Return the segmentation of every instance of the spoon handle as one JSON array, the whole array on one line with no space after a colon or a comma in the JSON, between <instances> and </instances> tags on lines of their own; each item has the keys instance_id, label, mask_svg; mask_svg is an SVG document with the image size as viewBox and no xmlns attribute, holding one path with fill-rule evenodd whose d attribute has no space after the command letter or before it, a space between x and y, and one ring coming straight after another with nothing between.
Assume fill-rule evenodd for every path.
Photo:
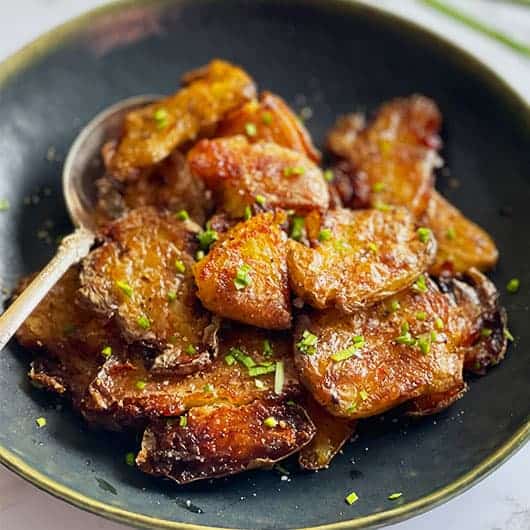
<instances>
[{"instance_id":1,"label":"spoon handle","mask_svg":"<svg viewBox=\"0 0 530 530\"><path fill-rule=\"evenodd\" d=\"M95 239L95 235L90 231L84 228L78 228L70 235L64 238L56 254L52 259L0 317L0 350L4 348L7 343L22 324L51 289L63 275L69 267L87 255Z\"/></svg>"}]
</instances>

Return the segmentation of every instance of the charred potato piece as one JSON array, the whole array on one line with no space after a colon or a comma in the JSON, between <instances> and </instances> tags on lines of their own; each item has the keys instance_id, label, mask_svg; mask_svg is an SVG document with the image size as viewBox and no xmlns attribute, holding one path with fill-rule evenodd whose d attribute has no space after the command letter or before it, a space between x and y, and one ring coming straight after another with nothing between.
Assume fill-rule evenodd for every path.
<instances>
[{"instance_id":1,"label":"charred potato piece","mask_svg":"<svg viewBox=\"0 0 530 530\"><path fill-rule=\"evenodd\" d=\"M295 343L295 361L302 382L316 400L334 415L351 419L362 418L381 413L404 402L424 395L444 392L462 383L463 351L459 348L462 337L461 323L454 318L454 303L438 289L434 282L425 276L421 276L413 287L395 297L368 308L361 309L350 315L344 315L335 310L320 312L313 311L301 315L296 322Z\"/></svg>"},{"instance_id":2,"label":"charred potato piece","mask_svg":"<svg viewBox=\"0 0 530 530\"><path fill-rule=\"evenodd\" d=\"M313 145L309 133L300 120L289 107L282 98L269 92L263 92L260 96L259 101L253 100L228 114L220 124L216 132L215 136L225 136L246 135L250 142L264 141L271 142L304 154L316 163L320 162L320 153Z\"/></svg>"},{"instance_id":3,"label":"charred potato piece","mask_svg":"<svg viewBox=\"0 0 530 530\"><path fill-rule=\"evenodd\" d=\"M330 133L328 139L328 147L340 160L337 170L340 186L337 190L342 196L343 204L352 207L375 207L388 204L406 206L417 216L421 215L427 207L434 181L433 170L441 164L437 151L441 144L438 134L441 122L441 115L434 102L422 96L416 95L408 98L395 99L383 105L378 112L373 122L360 131L362 123L356 115L340 119ZM345 184L344 179L352 181L350 187Z\"/></svg>"},{"instance_id":4,"label":"charred potato piece","mask_svg":"<svg viewBox=\"0 0 530 530\"><path fill-rule=\"evenodd\" d=\"M329 194L326 183L319 168L303 154L270 142L249 143L245 136L239 136L199 141L188 154L188 160L193 174L204 180L207 187L213 190L219 207L233 217L243 217L248 207L255 210L281 208L299 213L306 213L314 209L327 210L329 203Z\"/></svg>"},{"instance_id":5,"label":"charred potato piece","mask_svg":"<svg viewBox=\"0 0 530 530\"><path fill-rule=\"evenodd\" d=\"M350 312L385 298L408 287L430 264L434 258L436 243L429 233L418 232L412 216L405 208L396 208L389 211L365 210L354 211L343 209L331 211L323 218L314 212L306 218L306 228L312 249L293 240L288 241L288 267L291 286L296 294L311 305L319 309L337 307L346 312Z\"/></svg>"},{"instance_id":6,"label":"charred potato piece","mask_svg":"<svg viewBox=\"0 0 530 530\"><path fill-rule=\"evenodd\" d=\"M422 223L431 228L438 242L438 248L435 262L430 269L431 274L438 275L445 271L453 273L462 273L473 267L482 270L490 269L495 265L498 259L498 251L492 239L483 229L468 219L457 209L438 193L433 191L428 207L423 217Z\"/></svg>"},{"instance_id":7,"label":"charred potato piece","mask_svg":"<svg viewBox=\"0 0 530 530\"><path fill-rule=\"evenodd\" d=\"M280 227L286 220L285 212L273 213L269 212L257 215L244 222L239 223L224 234L205 257L194 265L193 270L198 290L198 297L206 308L221 316L259 327L271 329L287 329L291 324L290 297L286 265L287 237Z\"/></svg>"},{"instance_id":8,"label":"charred potato piece","mask_svg":"<svg viewBox=\"0 0 530 530\"><path fill-rule=\"evenodd\" d=\"M181 420L157 421L151 424L144 433L141 450L136 459L139 468L149 474L166 477L183 484L198 480L225 476L256 468L268 467L296 452L310 441L315 432L315 427L303 409L295 405L290 405L277 401L268 402L257 400L247 405L238 407L222 404L191 409Z\"/></svg>"},{"instance_id":9,"label":"charred potato piece","mask_svg":"<svg viewBox=\"0 0 530 530\"><path fill-rule=\"evenodd\" d=\"M149 364L143 356L113 357L106 363L91 385L85 405L84 413L88 420L115 429L150 418L176 416L185 413L189 408L224 403L235 406L246 405L257 399L267 399L275 394L276 362L283 362L283 386L277 388L280 397L290 399L299 396L301 389L292 359L292 338L286 334L269 332L251 327L234 325L220 332L219 355L208 368L187 376L154 373L149 370Z\"/></svg>"},{"instance_id":10,"label":"charred potato piece","mask_svg":"<svg viewBox=\"0 0 530 530\"><path fill-rule=\"evenodd\" d=\"M299 462L302 468L310 470L316 470L328 468L330 462L343 446L352 436L355 431L356 422L342 419L331 415L328 411L318 404L308 396L304 402L304 407L316 428L316 433L312 440L300 451L299 458Z\"/></svg>"},{"instance_id":11,"label":"charred potato piece","mask_svg":"<svg viewBox=\"0 0 530 530\"><path fill-rule=\"evenodd\" d=\"M219 60L214 60L205 67L187 75L185 81L189 84L172 96L127 114L124 121L123 133L110 164L110 173L119 180L133 180L139 177L142 169L154 165L168 156L174 149L187 142L194 140L200 135L212 130L225 114L256 96L256 90L253 81L243 70L229 63Z\"/></svg>"},{"instance_id":12,"label":"charred potato piece","mask_svg":"<svg viewBox=\"0 0 530 530\"><path fill-rule=\"evenodd\" d=\"M158 352L153 369L166 370L188 373L203 367L210 362L210 357L215 354L217 319L204 310L196 298L192 270L198 227L190 221L180 221L168 213L157 213L154 209L147 207L132 211L124 217L109 225L103 234L103 243L84 260L81 281L82 286L80 293L89 307L107 318L114 317L125 339L129 342L147 346Z\"/></svg>"}]
</instances>

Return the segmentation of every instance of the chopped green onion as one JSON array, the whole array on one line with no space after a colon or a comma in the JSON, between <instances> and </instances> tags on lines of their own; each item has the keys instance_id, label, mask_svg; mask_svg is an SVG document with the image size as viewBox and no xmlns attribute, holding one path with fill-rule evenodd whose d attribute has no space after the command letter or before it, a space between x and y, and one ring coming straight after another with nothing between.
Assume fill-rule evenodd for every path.
<instances>
[{"instance_id":1,"label":"chopped green onion","mask_svg":"<svg viewBox=\"0 0 530 530\"><path fill-rule=\"evenodd\" d=\"M401 326L401 332L404 333L408 332L410 328L409 325L410 324L406 321L404 321Z\"/></svg>"},{"instance_id":2,"label":"chopped green onion","mask_svg":"<svg viewBox=\"0 0 530 530\"><path fill-rule=\"evenodd\" d=\"M254 382L257 389L262 390L266 388L266 387L265 383L261 380L259 379L255 379Z\"/></svg>"},{"instance_id":3,"label":"chopped green onion","mask_svg":"<svg viewBox=\"0 0 530 530\"><path fill-rule=\"evenodd\" d=\"M176 260L175 263L175 267L178 273L184 273L186 269L186 267L183 261L181 260Z\"/></svg>"},{"instance_id":4,"label":"chopped green onion","mask_svg":"<svg viewBox=\"0 0 530 530\"><path fill-rule=\"evenodd\" d=\"M104 357L109 358L112 354L112 350L111 346L105 346L101 351L101 353Z\"/></svg>"},{"instance_id":5,"label":"chopped green onion","mask_svg":"<svg viewBox=\"0 0 530 530\"><path fill-rule=\"evenodd\" d=\"M177 297L177 293L174 291L169 291L167 294L167 298L169 302L171 302L175 301Z\"/></svg>"},{"instance_id":6,"label":"chopped green onion","mask_svg":"<svg viewBox=\"0 0 530 530\"><path fill-rule=\"evenodd\" d=\"M212 384L208 383L204 385L203 390L204 392L209 393L214 393L214 388Z\"/></svg>"},{"instance_id":7,"label":"chopped green onion","mask_svg":"<svg viewBox=\"0 0 530 530\"><path fill-rule=\"evenodd\" d=\"M224 358L225 363L229 366L232 366L236 361L235 357L233 355L229 354L227 354Z\"/></svg>"},{"instance_id":8,"label":"chopped green onion","mask_svg":"<svg viewBox=\"0 0 530 530\"><path fill-rule=\"evenodd\" d=\"M207 229L197 234L197 238L202 251L208 251L210 247L214 242L218 240L218 233L210 228Z\"/></svg>"},{"instance_id":9,"label":"chopped green onion","mask_svg":"<svg viewBox=\"0 0 530 530\"><path fill-rule=\"evenodd\" d=\"M270 416L272 417L267 417L263 422L264 425L269 428L273 428L277 426L278 424L278 422L274 417Z\"/></svg>"},{"instance_id":10,"label":"chopped green onion","mask_svg":"<svg viewBox=\"0 0 530 530\"><path fill-rule=\"evenodd\" d=\"M177 219L184 221L189 219L189 215L187 211L183 209L176 213L175 215Z\"/></svg>"},{"instance_id":11,"label":"chopped green onion","mask_svg":"<svg viewBox=\"0 0 530 530\"><path fill-rule=\"evenodd\" d=\"M331 229L327 228L320 230L318 237L318 240L321 242L330 240L332 237L332 233Z\"/></svg>"},{"instance_id":12,"label":"chopped green onion","mask_svg":"<svg viewBox=\"0 0 530 530\"><path fill-rule=\"evenodd\" d=\"M262 113L262 122L266 125L270 125L272 122L272 115L270 112L266 111Z\"/></svg>"},{"instance_id":13,"label":"chopped green onion","mask_svg":"<svg viewBox=\"0 0 530 530\"><path fill-rule=\"evenodd\" d=\"M198 261L202 260L205 256L205 252L202 250L198 250L195 255L195 260Z\"/></svg>"},{"instance_id":14,"label":"chopped green onion","mask_svg":"<svg viewBox=\"0 0 530 530\"><path fill-rule=\"evenodd\" d=\"M135 385L138 390L144 390L147 384L146 382L142 380L138 380Z\"/></svg>"},{"instance_id":15,"label":"chopped green onion","mask_svg":"<svg viewBox=\"0 0 530 530\"><path fill-rule=\"evenodd\" d=\"M168 124L168 113L166 109L164 108L160 108L155 111L154 116L157 126L157 128L162 129L166 128Z\"/></svg>"},{"instance_id":16,"label":"chopped green onion","mask_svg":"<svg viewBox=\"0 0 530 530\"><path fill-rule=\"evenodd\" d=\"M427 316L426 312L422 311L420 311L415 314L416 319L422 321L426 320Z\"/></svg>"},{"instance_id":17,"label":"chopped green onion","mask_svg":"<svg viewBox=\"0 0 530 530\"><path fill-rule=\"evenodd\" d=\"M2 199L0 199L0 211L5 211L9 210L10 206L10 204L8 200L4 198Z\"/></svg>"},{"instance_id":18,"label":"chopped green onion","mask_svg":"<svg viewBox=\"0 0 530 530\"><path fill-rule=\"evenodd\" d=\"M395 500L400 498L401 496L402 498L403 493L399 492L395 492L397 493L393 493L388 496L388 500Z\"/></svg>"},{"instance_id":19,"label":"chopped green onion","mask_svg":"<svg viewBox=\"0 0 530 530\"><path fill-rule=\"evenodd\" d=\"M329 169L326 169L323 173L323 178L328 182L332 182L334 179L334 174L333 170Z\"/></svg>"},{"instance_id":20,"label":"chopped green onion","mask_svg":"<svg viewBox=\"0 0 530 530\"><path fill-rule=\"evenodd\" d=\"M266 198L262 195L256 195L255 200L255 202L261 206L264 206L266 203Z\"/></svg>"},{"instance_id":21,"label":"chopped green onion","mask_svg":"<svg viewBox=\"0 0 530 530\"><path fill-rule=\"evenodd\" d=\"M368 398L368 393L364 389L359 392L359 394L360 398L364 401L366 401Z\"/></svg>"},{"instance_id":22,"label":"chopped green onion","mask_svg":"<svg viewBox=\"0 0 530 530\"><path fill-rule=\"evenodd\" d=\"M486 338L491 336L493 332L493 330L489 328L482 328L480 333L482 337Z\"/></svg>"},{"instance_id":23,"label":"chopped green onion","mask_svg":"<svg viewBox=\"0 0 530 530\"><path fill-rule=\"evenodd\" d=\"M244 264L239 267L236 273L235 279L234 280L234 284L237 290L241 290L244 289L250 285L252 281L248 273L253 270L248 264Z\"/></svg>"},{"instance_id":24,"label":"chopped green onion","mask_svg":"<svg viewBox=\"0 0 530 530\"><path fill-rule=\"evenodd\" d=\"M503 332L505 337L510 341L512 342L515 340L514 337L508 328L505 328Z\"/></svg>"},{"instance_id":25,"label":"chopped green onion","mask_svg":"<svg viewBox=\"0 0 530 530\"><path fill-rule=\"evenodd\" d=\"M351 505L358 501L359 497L358 496L355 492L352 492L346 496L345 499L346 503L349 505Z\"/></svg>"},{"instance_id":26,"label":"chopped green onion","mask_svg":"<svg viewBox=\"0 0 530 530\"><path fill-rule=\"evenodd\" d=\"M251 122L249 122L245 124L245 130L246 134L250 137L252 137L256 136L257 132L257 129L255 124Z\"/></svg>"},{"instance_id":27,"label":"chopped green onion","mask_svg":"<svg viewBox=\"0 0 530 530\"><path fill-rule=\"evenodd\" d=\"M415 291L422 293L423 293L427 292L428 288L426 279L425 275L421 274L418 278L412 287Z\"/></svg>"},{"instance_id":28,"label":"chopped green onion","mask_svg":"<svg viewBox=\"0 0 530 530\"><path fill-rule=\"evenodd\" d=\"M395 312L400 308L400 304L398 300L392 300L389 305L390 312Z\"/></svg>"},{"instance_id":29,"label":"chopped green onion","mask_svg":"<svg viewBox=\"0 0 530 530\"><path fill-rule=\"evenodd\" d=\"M263 342L263 353L265 357L269 357L273 355L273 349L271 344L269 340L267 339L266 338Z\"/></svg>"},{"instance_id":30,"label":"chopped green onion","mask_svg":"<svg viewBox=\"0 0 530 530\"><path fill-rule=\"evenodd\" d=\"M358 349L364 346L364 338L361 336L356 336L354 339L354 344L350 346L331 355L331 359L336 362L339 362L348 359L354 355L359 356Z\"/></svg>"},{"instance_id":31,"label":"chopped green onion","mask_svg":"<svg viewBox=\"0 0 530 530\"><path fill-rule=\"evenodd\" d=\"M383 202L379 201L376 201L375 205L374 203L374 208L380 211L385 212L390 211L392 208L392 206Z\"/></svg>"},{"instance_id":32,"label":"chopped green onion","mask_svg":"<svg viewBox=\"0 0 530 530\"><path fill-rule=\"evenodd\" d=\"M250 377L254 377L264 375L271 373L273 373L277 370L275 365L270 366L260 365L256 365L258 366L253 366L248 369L248 373Z\"/></svg>"},{"instance_id":33,"label":"chopped green onion","mask_svg":"<svg viewBox=\"0 0 530 530\"><path fill-rule=\"evenodd\" d=\"M134 453L130 452L125 454L125 462L128 466L132 466L131 467L135 465L135 457Z\"/></svg>"},{"instance_id":34,"label":"chopped green onion","mask_svg":"<svg viewBox=\"0 0 530 530\"><path fill-rule=\"evenodd\" d=\"M318 341L317 336L313 334L309 331L305 330L302 335L302 339L296 344L297 348L303 353L310 355L316 353L316 345Z\"/></svg>"},{"instance_id":35,"label":"chopped green onion","mask_svg":"<svg viewBox=\"0 0 530 530\"><path fill-rule=\"evenodd\" d=\"M352 402L348 408L347 408L346 412L347 414L351 414L355 412L357 408L357 404L356 402Z\"/></svg>"},{"instance_id":36,"label":"chopped green onion","mask_svg":"<svg viewBox=\"0 0 530 530\"><path fill-rule=\"evenodd\" d=\"M519 290L520 284L520 280L517 278L513 278L507 283L506 287L507 291L512 294L517 292Z\"/></svg>"},{"instance_id":37,"label":"chopped green onion","mask_svg":"<svg viewBox=\"0 0 530 530\"><path fill-rule=\"evenodd\" d=\"M184 414L183 416L180 416L179 421L179 426L184 428L187 427L187 422L188 424L187 418Z\"/></svg>"},{"instance_id":38,"label":"chopped green onion","mask_svg":"<svg viewBox=\"0 0 530 530\"><path fill-rule=\"evenodd\" d=\"M230 355L237 361L249 369L257 364L255 362L249 355L245 354L240 348L231 347L228 353Z\"/></svg>"},{"instance_id":39,"label":"chopped green onion","mask_svg":"<svg viewBox=\"0 0 530 530\"><path fill-rule=\"evenodd\" d=\"M373 242L369 242L367 246L370 251L376 254L378 251L378 245Z\"/></svg>"},{"instance_id":40,"label":"chopped green onion","mask_svg":"<svg viewBox=\"0 0 530 530\"><path fill-rule=\"evenodd\" d=\"M40 417L35 420L35 421L38 427L41 428L45 427L47 423L47 422L46 418L42 417Z\"/></svg>"},{"instance_id":41,"label":"chopped green onion","mask_svg":"<svg viewBox=\"0 0 530 530\"><path fill-rule=\"evenodd\" d=\"M252 215L252 212L250 206L246 205L244 211L244 220L248 220L251 219Z\"/></svg>"},{"instance_id":42,"label":"chopped green onion","mask_svg":"<svg viewBox=\"0 0 530 530\"><path fill-rule=\"evenodd\" d=\"M456 236L456 232L454 228L453 227L449 227L446 232L446 238L450 240L454 240Z\"/></svg>"},{"instance_id":43,"label":"chopped green onion","mask_svg":"<svg viewBox=\"0 0 530 530\"><path fill-rule=\"evenodd\" d=\"M377 193L382 192L385 188L385 183L383 182L375 182L372 188L373 192Z\"/></svg>"},{"instance_id":44,"label":"chopped green onion","mask_svg":"<svg viewBox=\"0 0 530 530\"><path fill-rule=\"evenodd\" d=\"M299 175L303 175L305 172L305 168L300 166L297 166L293 167L286 167L283 172L285 177L289 177L294 175L298 176Z\"/></svg>"},{"instance_id":45,"label":"chopped green onion","mask_svg":"<svg viewBox=\"0 0 530 530\"><path fill-rule=\"evenodd\" d=\"M431 337L429 336L419 336L417 342L418 346L423 354L426 355L430 352L431 346Z\"/></svg>"},{"instance_id":46,"label":"chopped green onion","mask_svg":"<svg viewBox=\"0 0 530 530\"><path fill-rule=\"evenodd\" d=\"M140 327L144 329L148 329L150 327L151 323L148 317L144 315L143 315L139 317L138 316L137 322Z\"/></svg>"},{"instance_id":47,"label":"chopped green onion","mask_svg":"<svg viewBox=\"0 0 530 530\"><path fill-rule=\"evenodd\" d=\"M444 328L444 324L443 320L439 317L438 316L435 320L434 324L436 329L439 331L443 330Z\"/></svg>"},{"instance_id":48,"label":"chopped green onion","mask_svg":"<svg viewBox=\"0 0 530 530\"><path fill-rule=\"evenodd\" d=\"M277 361L276 364L275 369L274 390L275 394L280 395L282 394L285 379L284 370L284 365L283 361Z\"/></svg>"},{"instance_id":49,"label":"chopped green onion","mask_svg":"<svg viewBox=\"0 0 530 530\"><path fill-rule=\"evenodd\" d=\"M300 241L302 237L303 233L303 229L305 225L305 218L298 216L293 216L292 220L291 227L290 237L296 241Z\"/></svg>"},{"instance_id":50,"label":"chopped green onion","mask_svg":"<svg viewBox=\"0 0 530 530\"><path fill-rule=\"evenodd\" d=\"M133 293L133 289L127 282L119 280L116 280L116 285L126 296L131 297Z\"/></svg>"},{"instance_id":51,"label":"chopped green onion","mask_svg":"<svg viewBox=\"0 0 530 530\"><path fill-rule=\"evenodd\" d=\"M188 355L196 355L197 351L197 349L194 345L190 344L186 347L186 349L185 350Z\"/></svg>"},{"instance_id":52,"label":"chopped green onion","mask_svg":"<svg viewBox=\"0 0 530 530\"><path fill-rule=\"evenodd\" d=\"M426 243L430 238L431 234L431 230L425 227L421 227L417 229L417 233L419 238L422 243Z\"/></svg>"}]
</instances>

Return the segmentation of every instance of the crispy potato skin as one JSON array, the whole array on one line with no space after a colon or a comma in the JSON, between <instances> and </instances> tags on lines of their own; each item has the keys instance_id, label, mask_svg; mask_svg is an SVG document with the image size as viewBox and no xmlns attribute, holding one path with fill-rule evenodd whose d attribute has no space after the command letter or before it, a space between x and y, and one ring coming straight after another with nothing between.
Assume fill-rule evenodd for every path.
<instances>
[{"instance_id":1,"label":"crispy potato skin","mask_svg":"<svg viewBox=\"0 0 530 530\"><path fill-rule=\"evenodd\" d=\"M308 395L304 401L304 407L316 428L316 432L313 438L306 446L301 449L299 456L299 462L302 468L309 470L317 470L329 467L330 462L343 446L353 435L356 426L356 422L347 420L333 416L325 409L317 403Z\"/></svg>"},{"instance_id":2,"label":"crispy potato skin","mask_svg":"<svg viewBox=\"0 0 530 530\"><path fill-rule=\"evenodd\" d=\"M215 127L225 114L256 96L255 85L250 77L240 68L221 60L214 60L205 67L190 74L185 78L189 85L167 98L127 114L123 127L123 133L110 164L110 173L119 180L133 180L141 176L141 169L154 165L164 159L176 148L186 142L194 140L200 135ZM165 114L162 120L156 120L156 114L161 108Z\"/></svg>"},{"instance_id":3,"label":"crispy potato skin","mask_svg":"<svg viewBox=\"0 0 530 530\"><path fill-rule=\"evenodd\" d=\"M407 406L407 415L415 417L421 417L438 413L444 410L453 404L464 395L468 388L466 383L462 382L445 392L429 394L413 399Z\"/></svg>"},{"instance_id":4,"label":"crispy potato skin","mask_svg":"<svg viewBox=\"0 0 530 530\"><path fill-rule=\"evenodd\" d=\"M260 96L259 101L254 100L231 112L221 121L215 135L221 137L225 136L246 135L250 142L264 141L271 142L304 154L318 164L321 158L319 151L314 147L308 131L282 98L277 95L264 91ZM251 134L247 134L250 129Z\"/></svg>"},{"instance_id":5,"label":"crispy potato skin","mask_svg":"<svg viewBox=\"0 0 530 530\"><path fill-rule=\"evenodd\" d=\"M422 223L432 229L438 242L438 249L435 262L430 269L431 274L438 275L448 270L454 273L463 273L473 267L482 270L491 269L498 261L498 251L491 237L480 227L468 219L456 208L437 192L433 190L428 207L422 219Z\"/></svg>"},{"instance_id":6,"label":"crispy potato skin","mask_svg":"<svg viewBox=\"0 0 530 530\"><path fill-rule=\"evenodd\" d=\"M295 362L303 383L317 401L336 416L353 419L366 417L381 413L404 402L424 395L444 392L462 383L463 352L459 346L462 339L462 323L454 317L454 304L438 288L430 278L427 282L427 292L419 293L412 288L394 297L401 307L396 311L392 312L387 301L345 316L334 309L322 312L311 311L297 318L294 341L295 345ZM430 342L430 351L425 355L418 346L398 343L397 339L402 333L402 324L407 321L412 337L428 337L435 328L435 321L438 317L443 320L443 331L436 332L436 339ZM318 337L315 354L309 355L300 350L299 342L305 329ZM353 355L345 360L334 361L332 356L351 346L354 336L363 336L364 342ZM418 312L424 312L425 319L420 321L417 317Z\"/></svg>"},{"instance_id":7,"label":"crispy potato skin","mask_svg":"<svg viewBox=\"0 0 530 530\"><path fill-rule=\"evenodd\" d=\"M239 348L259 364L266 361L284 360L285 379L281 397L287 399L297 398L302 392L292 357L292 340L289 334L269 332L256 328L234 324L220 332L219 355L207 369L185 376L167 373L163 375L149 370L149 365L143 356L113 357L103 367L91 385L83 413L91 422L101 424L113 429L119 429L132 423L152 418L177 416L194 407L224 403L236 406L246 405L257 399L267 399L274 395L274 372L251 378L246 367L239 363L228 365L224 359L232 348ZM273 353L271 357L266 357L263 350L265 338L270 341ZM136 386L138 381L145 382L145 387L140 389Z\"/></svg>"},{"instance_id":8,"label":"crispy potato skin","mask_svg":"<svg viewBox=\"0 0 530 530\"><path fill-rule=\"evenodd\" d=\"M313 249L292 240L288 240L288 268L291 287L296 294L312 306L319 309L337 307L346 313L376 302L408 287L430 264L435 257L436 241L431 236L425 243L420 241L412 215L405 208L395 208L390 211L365 210L353 211L345 209L330 211L322 219L316 212L306 217L306 227ZM322 229L330 230L330 239L319 242L319 234Z\"/></svg>"},{"instance_id":9,"label":"crispy potato skin","mask_svg":"<svg viewBox=\"0 0 530 530\"><path fill-rule=\"evenodd\" d=\"M215 337L218 324L217 319L204 310L196 300L192 269L198 227L190 221L179 221L170 213L159 213L152 208L147 207L132 211L124 217L109 225L103 235L103 243L84 260L81 278L82 287L80 293L88 307L107 318L114 317L125 339L131 343L138 343L152 348L159 353L154 365L161 370L177 370L183 373L188 373L204 366L216 352ZM130 293L119 286L122 281L131 289ZM190 354L187 350L192 345L195 349L195 354ZM177 270L177 263L186 269Z\"/></svg>"},{"instance_id":10,"label":"crispy potato skin","mask_svg":"<svg viewBox=\"0 0 530 530\"><path fill-rule=\"evenodd\" d=\"M219 207L233 217L243 217L247 206L258 210L256 198L261 195L265 200L263 207L268 209L281 208L299 213L306 213L314 209L325 211L329 204L329 192L321 171L312 161L302 154L270 142L249 143L244 135L200 141L188 152L188 160L193 174L202 179L208 188L213 190Z\"/></svg>"},{"instance_id":11,"label":"crispy potato skin","mask_svg":"<svg viewBox=\"0 0 530 530\"><path fill-rule=\"evenodd\" d=\"M221 316L267 329L285 329L291 326L291 312L286 260L286 236L279 226L286 221L286 214L281 211L277 213L268 212L256 215L244 222L239 223L224 234L205 257L192 267L198 289L198 296L206 308ZM250 284L243 288L238 288L234 280L241 267L246 265L251 268L248 273Z\"/></svg>"},{"instance_id":12,"label":"crispy potato skin","mask_svg":"<svg viewBox=\"0 0 530 530\"><path fill-rule=\"evenodd\" d=\"M337 190L345 206L362 207L374 206L379 203L406 206L417 216L421 215L427 207L434 181L433 169L441 163L436 151L441 144L438 134L441 123L441 114L433 101L423 96L415 95L406 98L399 98L382 105L373 121L366 127L362 129L362 120L355 114L340 119L330 133L328 139L328 147L339 159L337 170L339 177ZM348 177L351 182L350 186L346 185Z\"/></svg>"},{"instance_id":13,"label":"crispy potato skin","mask_svg":"<svg viewBox=\"0 0 530 530\"><path fill-rule=\"evenodd\" d=\"M218 405L195 408L186 413L187 425L183 428L176 420L154 422L146 430L136 462L141 470L150 474L167 477L181 484L203 479L225 476L256 468L267 467L297 451L311 440L316 429L302 408L276 401L269 402L255 401L245 406ZM268 418L273 418L279 423L274 427L268 427L263 422Z\"/></svg>"}]
</instances>

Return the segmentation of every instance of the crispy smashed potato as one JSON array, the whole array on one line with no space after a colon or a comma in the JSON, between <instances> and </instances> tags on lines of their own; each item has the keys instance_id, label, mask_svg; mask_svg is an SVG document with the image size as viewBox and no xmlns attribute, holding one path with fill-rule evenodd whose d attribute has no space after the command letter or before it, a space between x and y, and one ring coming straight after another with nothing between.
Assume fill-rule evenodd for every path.
<instances>
[{"instance_id":1,"label":"crispy smashed potato","mask_svg":"<svg viewBox=\"0 0 530 530\"><path fill-rule=\"evenodd\" d=\"M491 237L477 225L468 219L456 208L437 192L433 191L428 207L422 219L422 223L431 228L438 242L438 248L435 262L430 269L431 274L438 275L445 271L453 273L462 273L473 267L482 270L490 269L495 265L498 259L498 251Z\"/></svg>"},{"instance_id":2,"label":"crispy smashed potato","mask_svg":"<svg viewBox=\"0 0 530 530\"><path fill-rule=\"evenodd\" d=\"M263 328L274 329L284 329L290 327L291 321L290 298L286 262L287 249L286 244L287 237L280 227L286 220L285 212L274 213L270 212L259 214L244 222L239 223L225 233L205 257L194 265L193 270L198 290L198 296L206 308L221 316Z\"/></svg>"},{"instance_id":3,"label":"crispy smashed potato","mask_svg":"<svg viewBox=\"0 0 530 530\"><path fill-rule=\"evenodd\" d=\"M328 148L340 159L336 171L339 177L337 190L345 206L364 207L392 204L406 206L416 216L421 215L427 207L434 181L433 170L441 164L437 151L441 144L438 134L441 123L441 115L433 101L422 96L417 95L407 98L399 98L383 105L379 110L373 122L361 129L363 123L357 114L340 119L328 137Z\"/></svg>"},{"instance_id":4,"label":"crispy smashed potato","mask_svg":"<svg viewBox=\"0 0 530 530\"><path fill-rule=\"evenodd\" d=\"M316 429L302 407L275 401L268 402L257 400L247 405L238 407L223 404L193 408L179 420L153 422L144 433L141 450L136 461L141 470L152 475L168 477L181 484L197 480L224 476L255 468L268 467L296 452L310 441Z\"/></svg>"},{"instance_id":5,"label":"crispy smashed potato","mask_svg":"<svg viewBox=\"0 0 530 530\"><path fill-rule=\"evenodd\" d=\"M108 226L104 233L103 243L84 260L81 281L82 286L80 293L89 307L106 318L114 317L125 339L131 343L138 343L153 348L159 354L155 361L155 369L188 373L203 367L209 363L216 350L216 339L217 319L204 310L195 297L195 289L192 272L193 256L197 247L196 238L199 227L190 221L180 221L168 213L159 213L148 207L134 210Z\"/></svg>"},{"instance_id":6,"label":"crispy smashed potato","mask_svg":"<svg viewBox=\"0 0 530 530\"><path fill-rule=\"evenodd\" d=\"M224 61L214 60L205 67L189 74L185 78L187 85L172 96L137 110L130 111L124 119L123 133L110 164L110 173L119 180L135 180L141 173L141 169L154 165L168 156L173 150L186 142L194 140L200 135L213 129L226 113L255 97L256 91L253 81L242 69Z\"/></svg>"},{"instance_id":7,"label":"crispy smashed potato","mask_svg":"<svg viewBox=\"0 0 530 530\"><path fill-rule=\"evenodd\" d=\"M288 242L288 267L291 286L294 292L306 302L319 309L337 307L347 313L378 301L406 288L430 265L435 256L436 242L432 236L418 231L411 214L405 208L395 208L388 211L368 210L353 211L345 209L330 211L323 219L315 212L306 218L306 229L313 248L308 247L292 240Z\"/></svg>"},{"instance_id":8,"label":"crispy smashed potato","mask_svg":"<svg viewBox=\"0 0 530 530\"><path fill-rule=\"evenodd\" d=\"M299 458L299 462L302 468L310 470L317 470L327 468L334 457L340 450L345 443L352 437L355 430L356 422L340 418L333 416L325 409L308 396L304 402L304 407L316 428L316 433L312 440L300 451Z\"/></svg>"},{"instance_id":9,"label":"crispy smashed potato","mask_svg":"<svg viewBox=\"0 0 530 530\"><path fill-rule=\"evenodd\" d=\"M223 403L239 406L248 404L257 399L266 399L275 396L275 372L277 362L283 362L283 385L277 389L280 397L287 399L296 398L302 392L293 363L291 337L285 334L268 332L252 327L234 325L220 332L219 355L208 368L187 376L153 373L143 356L113 357L107 362L91 384L83 413L91 421L115 429L149 418L179 416L191 408Z\"/></svg>"},{"instance_id":10,"label":"crispy smashed potato","mask_svg":"<svg viewBox=\"0 0 530 530\"><path fill-rule=\"evenodd\" d=\"M404 402L421 396L444 392L462 383L463 360L464 354L460 346L463 332L460 320L454 318L454 305L427 276L423 276L409 290L369 308L363 308L350 315L344 315L335 310L321 312L311 311L300 316L296 323L295 342L295 361L302 381L317 401L336 416L353 419L366 417L381 413Z\"/></svg>"},{"instance_id":11,"label":"crispy smashed potato","mask_svg":"<svg viewBox=\"0 0 530 530\"><path fill-rule=\"evenodd\" d=\"M420 417L439 413L450 406L464 395L468 388L465 382L461 381L452 388L444 392L429 394L413 399L407 406L407 415L416 417Z\"/></svg>"},{"instance_id":12,"label":"crispy smashed potato","mask_svg":"<svg viewBox=\"0 0 530 530\"><path fill-rule=\"evenodd\" d=\"M316 163L320 162L320 153L313 145L309 133L300 120L289 107L282 98L269 92L263 92L260 96L259 101L253 100L228 114L218 127L215 136L225 136L246 135L250 142L268 141L304 154Z\"/></svg>"},{"instance_id":13,"label":"crispy smashed potato","mask_svg":"<svg viewBox=\"0 0 530 530\"><path fill-rule=\"evenodd\" d=\"M329 204L329 193L321 170L303 154L270 142L249 143L243 135L232 137L200 141L188 152L188 160L193 174L204 180L207 187L213 190L218 206L233 217L244 217L247 208L252 208L256 211L262 209L282 208L300 213L306 213L315 209L325 211Z\"/></svg>"}]
</instances>

